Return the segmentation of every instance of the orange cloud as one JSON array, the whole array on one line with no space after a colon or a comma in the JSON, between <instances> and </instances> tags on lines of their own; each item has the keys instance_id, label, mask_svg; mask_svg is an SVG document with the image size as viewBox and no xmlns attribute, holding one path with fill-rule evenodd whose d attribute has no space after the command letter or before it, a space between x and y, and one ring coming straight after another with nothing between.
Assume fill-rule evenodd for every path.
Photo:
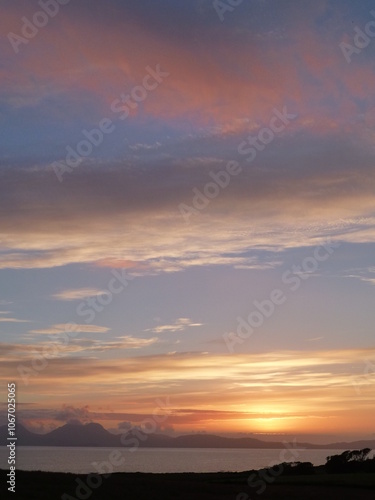
<instances>
[{"instance_id":1,"label":"orange cloud","mask_svg":"<svg viewBox=\"0 0 375 500\"><path fill-rule=\"evenodd\" d=\"M370 65L357 66L355 71L351 71L337 45L331 40L322 39L308 24L303 31L299 25L289 32L289 43L281 42L276 53L266 44L250 38L243 44L230 39L215 39L215 43L196 46L192 52L191 46L177 45L163 35L159 36L129 19L126 25L112 25L103 30L100 21L77 14L66 8L13 60L12 74L3 77L4 87L9 93L17 87L17 93L29 98L40 99L47 95L70 93L75 106L80 106L79 97L84 92L91 96L98 115L108 116L112 102L121 92L128 93L133 86L141 83L147 66L161 65L170 75L142 105L144 112L165 119L181 117L208 125L213 123L225 125L240 118L249 118L263 122L267 120L273 108L287 102L292 103L301 118L319 123L315 131L330 130L343 121L344 111L359 112L352 98L367 98L373 94L375 75ZM15 10L7 8L3 22L6 30L12 26L17 27ZM327 105L327 98L335 103L336 111L332 112ZM43 59L39 56L43 49Z\"/></svg>"},{"instance_id":2,"label":"orange cloud","mask_svg":"<svg viewBox=\"0 0 375 500\"><path fill-rule=\"evenodd\" d=\"M128 412L129 406L123 401L132 401L132 412L143 414L152 412L156 398L169 397L172 409L170 423L178 428L230 429L251 432L284 432L288 431L322 433L337 430L348 432L358 431L359 422L364 425L361 432L371 432L374 413L372 393L372 377L365 373L365 360L375 359L375 349L352 349L305 352L296 351L274 352L259 354L242 354L234 356L198 353L134 357L124 360L121 356L103 359L69 357L49 360L49 366L29 380L30 385L25 389L20 380L18 388L20 402L33 401L33 394L38 394L38 405L51 404L49 393L53 383L54 403L66 403L66 384L79 377L80 384L76 391L73 383L71 387L69 404L89 404L95 407L109 407L117 413ZM1 365L1 379L7 379L10 369L17 369L18 363L27 364L27 359L22 356L22 346L9 346L6 358ZM86 389L91 401L81 398ZM356 391L356 384L362 376L360 391ZM91 389L94 384L96 389L94 396ZM30 351L24 346L25 353Z\"/></svg>"}]
</instances>

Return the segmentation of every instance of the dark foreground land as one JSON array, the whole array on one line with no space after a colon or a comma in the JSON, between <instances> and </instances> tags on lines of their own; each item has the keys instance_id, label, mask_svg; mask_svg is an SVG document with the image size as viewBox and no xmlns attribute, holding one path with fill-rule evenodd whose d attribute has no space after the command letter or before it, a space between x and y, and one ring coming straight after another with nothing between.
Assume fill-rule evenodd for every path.
<instances>
[{"instance_id":1,"label":"dark foreground land","mask_svg":"<svg viewBox=\"0 0 375 500\"><path fill-rule=\"evenodd\" d=\"M259 482L256 487L249 488L247 482L251 472L233 473L190 474L192 473L176 474L116 473L106 477L96 475L90 478L86 475L17 471L16 476L16 493L7 493L7 471L1 470L0 498L11 498L23 500L166 500L284 500L375 500L375 473L318 474L314 475L284 476L276 477L273 482L264 481L262 489ZM265 489L260 493L256 492Z\"/></svg>"}]
</instances>

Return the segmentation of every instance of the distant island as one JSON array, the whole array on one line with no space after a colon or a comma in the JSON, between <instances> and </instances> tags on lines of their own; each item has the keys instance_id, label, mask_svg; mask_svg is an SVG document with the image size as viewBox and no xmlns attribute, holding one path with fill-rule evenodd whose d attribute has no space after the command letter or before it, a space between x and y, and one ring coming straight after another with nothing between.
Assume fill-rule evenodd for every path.
<instances>
[{"instance_id":1,"label":"distant island","mask_svg":"<svg viewBox=\"0 0 375 500\"><path fill-rule=\"evenodd\" d=\"M285 448L285 442L267 442L253 438L243 437L225 437L207 434L191 434L174 437L162 434L143 434L143 439L139 439L141 431L131 430L127 432L125 441L121 437L125 435L113 434L97 423L90 423L86 424L67 424L45 434L37 434L29 431L22 424L17 424L16 433L18 446L55 446L78 447L121 447L132 446L136 440L139 447L156 448L204 448L281 449ZM297 448L302 449L357 449L368 448L375 449L375 440L330 443L325 445L300 442L293 445ZM7 426L0 426L0 441L5 443L7 439Z\"/></svg>"}]
</instances>

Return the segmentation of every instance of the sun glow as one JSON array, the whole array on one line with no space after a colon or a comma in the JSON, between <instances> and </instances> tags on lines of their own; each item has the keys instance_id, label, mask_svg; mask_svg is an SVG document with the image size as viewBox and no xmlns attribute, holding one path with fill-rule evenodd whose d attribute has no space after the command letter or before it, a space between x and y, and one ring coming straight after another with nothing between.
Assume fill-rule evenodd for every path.
<instances>
[{"instance_id":1,"label":"sun glow","mask_svg":"<svg viewBox=\"0 0 375 500\"><path fill-rule=\"evenodd\" d=\"M278 417L265 417L263 418L257 418L252 420L252 426L259 432L282 432L286 430L285 419Z\"/></svg>"}]
</instances>

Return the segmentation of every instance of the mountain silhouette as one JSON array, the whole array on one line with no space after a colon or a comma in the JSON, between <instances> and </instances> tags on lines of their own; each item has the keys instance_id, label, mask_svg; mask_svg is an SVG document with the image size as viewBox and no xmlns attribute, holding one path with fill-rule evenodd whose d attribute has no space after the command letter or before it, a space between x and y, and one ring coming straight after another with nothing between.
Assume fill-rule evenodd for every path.
<instances>
[{"instance_id":1,"label":"mountain silhouette","mask_svg":"<svg viewBox=\"0 0 375 500\"><path fill-rule=\"evenodd\" d=\"M242 437L238 438L232 437L225 437L207 434L192 434L175 437L161 434L148 434L131 429L121 441L122 435L113 434L97 423L79 424L66 424L45 434L37 434L29 431L21 424L17 423L16 430L17 446L55 446L78 447L130 447L134 446L156 448L235 448L258 449L282 449L287 446L282 442L267 442L252 438ZM295 448L304 449L361 449L368 447L375 450L375 440L333 443L322 445L303 443L294 444ZM8 436L7 425L0 426L0 441L6 444Z\"/></svg>"}]
</instances>

